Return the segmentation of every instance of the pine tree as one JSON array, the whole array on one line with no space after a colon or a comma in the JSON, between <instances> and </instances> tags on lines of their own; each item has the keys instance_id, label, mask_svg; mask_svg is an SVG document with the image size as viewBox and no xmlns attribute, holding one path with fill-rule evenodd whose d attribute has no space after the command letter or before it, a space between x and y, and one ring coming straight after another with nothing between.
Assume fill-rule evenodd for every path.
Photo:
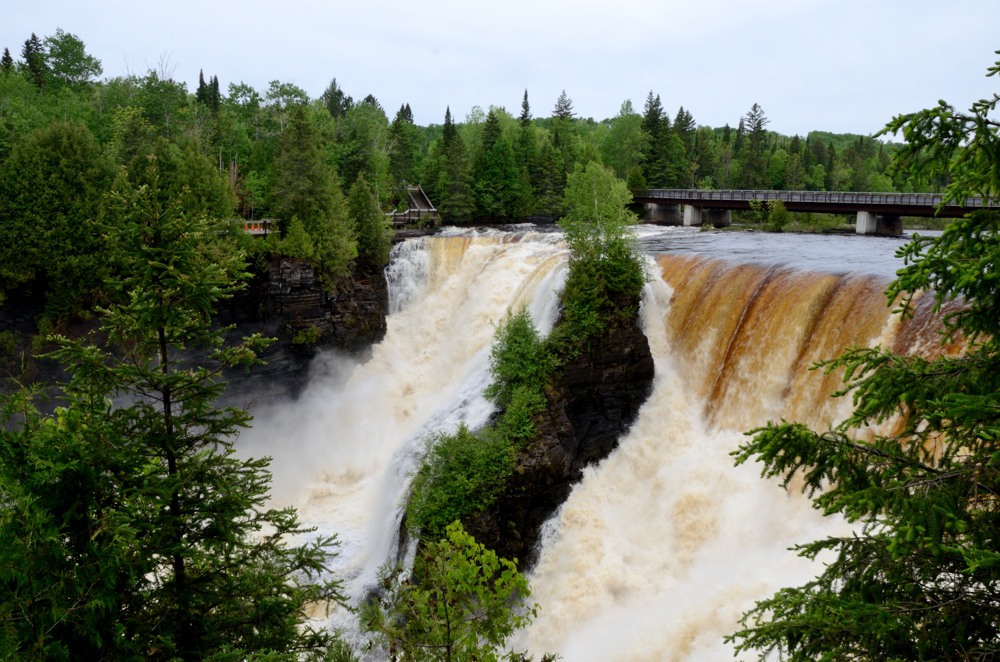
<instances>
[{"instance_id":1,"label":"pine tree","mask_svg":"<svg viewBox=\"0 0 1000 662\"><path fill-rule=\"evenodd\" d=\"M743 151L737 154L741 160L740 187L748 189L771 189L771 183L768 171L768 165L770 145L770 138L766 128L769 121L766 117L763 109L755 102L741 121L741 125L747 131Z\"/></svg>"},{"instance_id":2,"label":"pine tree","mask_svg":"<svg viewBox=\"0 0 1000 662\"><path fill-rule=\"evenodd\" d=\"M5 47L3 53L2 58L0 58L0 69L4 73L8 73L13 71L14 66L14 62L9 49Z\"/></svg>"},{"instance_id":3,"label":"pine tree","mask_svg":"<svg viewBox=\"0 0 1000 662\"><path fill-rule=\"evenodd\" d=\"M416 183L418 173L420 169L420 159L421 155L419 129L414 125L412 111L408 104L403 104L400 108L390 126L389 133L391 144L389 152L390 168L394 185L401 192L404 185Z\"/></svg>"},{"instance_id":4,"label":"pine tree","mask_svg":"<svg viewBox=\"0 0 1000 662\"><path fill-rule=\"evenodd\" d=\"M251 362L262 341L254 336L231 348L222 345L222 331L211 324L214 308L245 276L242 257L236 251L209 261L203 250L219 236L217 226L162 197L155 159L144 170L121 177L114 201L127 221L117 242L127 263L122 276L127 299L104 312L103 331L116 350L59 338L53 357L65 365L69 376L55 415L40 415L24 394L7 401L5 425L0 438L0 570L0 650L5 657L99 659L201 660L219 656L242 659L266 651L285 660L303 653L321 654L330 643L330 634L307 627L307 608L342 598L337 584L323 578L334 540L320 537L306 543L290 543L306 533L293 510L267 507L269 477L266 460L236 458L232 440L250 418L245 411L215 406L224 386L219 377L223 367Z\"/></svg>"},{"instance_id":5,"label":"pine tree","mask_svg":"<svg viewBox=\"0 0 1000 662\"><path fill-rule=\"evenodd\" d=\"M324 106L333 118L339 118L346 114L353 104L353 99L349 96L339 87L335 78L333 78L328 86L321 96L321 100Z\"/></svg>"},{"instance_id":6,"label":"pine tree","mask_svg":"<svg viewBox=\"0 0 1000 662\"><path fill-rule=\"evenodd\" d=\"M44 85L48 70L45 59L45 52L41 41L34 32L23 44L21 54L23 66L27 76L38 88Z\"/></svg>"},{"instance_id":7,"label":"pine tree","mask_svg":"<svg viewBox=\"0 0 1000 662\"><path fill-rule=\"evenodd\" d=\"M204 79L203 70L199 70L199 78L198 85L196 89L195 98L196 102L207 105L208 101L208 87Z\"/></svg>"},{"instance_id":8,"label":"pine tree","mask_svg":"<svg viewBox=\"0 0 1000 662\"><path fill-rule=\"evenodd\" d=\"M452 223L468 221L474 212L470 178L470 170L464 142L455 125L448 106L445 115L442 138L435 144L428 162L429 167L426 176L431 183L429 188L432 192L434 203L442 219Z\"/></svg>"},{"instance_id":9,"label":"pine tree","mask_svg":"<svg viewBox=\"0 0 1000 662\"><path fill-rule=\"evenodd\" d=\"M208 104L214 116L218 113L221 101L221 97L219 81L217 76L213 75L211 78L209 94L209 102Z\"/></svg>"},{"instance_id":10,"label":"pine tree","mask_svg":"<svg viewBox=\"0 0 1000 662\"><path fill-rule=\"evenodd\" d=\"M569 121L574 118L573 105L572 101L568 96L565 90L563 90L558 98L553 111L553 118Z\"/></svg>"},{"instance_id":11,"label":"pine tree","mask_svg":"<svg viewBox=\"0 0 1000 662\"><path fill-rule=\"evenodd\" d=\"M801 587L782 589L744 614L741 630L732 636L739 650L757 650L764 656L790 660L986 660L1000 657L1000 624L997 607L997 587L1000 583L1000 418L996 402L1000 386L1000 295L994 275L1000 255L1000 213L985 209L949 224L939 237L916 237L899 252L905 263L886 294L904 317L913 313L917 297L930 297L943 322L942 346L929 358L878 347L849 349L826 367L844 370L855 409L848 419L821 433L797 423L774 423L753 432L752 440L736 452L737 461L761 460L764 475L782 477L784 486L799 485L823 514L839 514L857 525L853 535L823 539L797 547L801 556L823 558L821 574ZM947 202L961 202L977 194L997 204L998 128L990 119L1000 99L994 96L961 113L943 101L935 108L895 117L884 132L905 137L896 162L904 173L922 180L948 173ZM872 438L856 438L865 429ZM989 72L1000 73L1000 61Z\"/></svg>"},{"instance_id":12,"label":"pine tree","mask_svg":"<svg viewBox=\"0 0 1000 662\"><path fill-rule=\"evenodd\" d=\"M522 102L522 110L519 119L520 125L523 127L528 127L531 122L531 115L527 89L525 89Z\"/></svg>"},{"instance_id":13,"label":"pine tree","mask_svg":"<svg viewBox=\"0 0 1000 662\"><path fill-rule=\"evenodd\" d=\"M357 241L358 261L378 267L383 267L388 264L392 241L392 229L387 222L385 215L379 207L370 185L362 174L352 185L347 198L348 211L353 222Z\"/></svg>"},{"instance_id":14,"label":"pine tree","mask_svg":"<svg viewBox=\"0 0 1000 662\"><path fill-rule=\"evenodd\" d=\"M507 137L503 134L497 109L491 109L484 124L482 151L476 167L474 179L474 188L476 199L476 212L478 216L492 220L509 220L513 219L519 198L521 180L512 145Z\"/></svg>"},{"instance_id":15,"label":"pine tree","mask_svg":"<svg viewBox=\"0 0 1000 662\"><path fill-rule=\"evenodd\" d=\"M649 187L656 188L670 187L679 185L681 179L677 172L677 158L683 158L683 154L677 151L683 145L671 129L669 117L664 113L659 95L654 95L650 90L645 104L642 125L644 132L649 136L648 145L643 158L643 175Z\"/></svg>"},{"instance_id":16,"label":"pine tree","mask_svg":"<svg viewBox=\"0 0 1000 662\"><path fill-rule=\"evenodd\" d=\"M292 110L288 127L282 135L278 152L274 160L276 174L271 194L272 208L286 221L296 217L301 221L315 245L319 271L327 286L332 287L333 279L346 274L357 253L356 241L336 172L328 164L313 123L309 119L306 106L296 106Z\"/></svg>"},{"instance_id":17,"label":"pine tree","mask_svg":"<svg viewBox=\"0 0 1000 662\"><path fill-rule=\"evenodd\" d=\"M527 603L531 593L527 582L517 570L514 562L500 557L477 542L456 522L449 526L442 540L429 543L416 559L412 578L406 578L398 571L384 571L382 581L385 589L365 605L362 616L364 627L375 636L385 659L403 659L414 662L435 662L441 660L528 661L523 655L504 652L504 645L517 629L527 626L536 615L537 607Z\"/></svg>"}]
</instances>

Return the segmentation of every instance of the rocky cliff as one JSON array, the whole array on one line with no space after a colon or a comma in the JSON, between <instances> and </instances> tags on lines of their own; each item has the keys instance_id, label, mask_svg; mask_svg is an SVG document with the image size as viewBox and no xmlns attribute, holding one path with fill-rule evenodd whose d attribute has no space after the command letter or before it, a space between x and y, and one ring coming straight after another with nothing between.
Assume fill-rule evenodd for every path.
<instances>
[{"instance_id":1,"label":"rocky cliff","mask_svg":"<svg viewBox=\"0 0 1000 662\"><path fill-rule=\"evenodd\" d=\"M276 258L256 273L246 289L221 304L217 317L219 324L236 326L229 333L231 342L255 332L277 339L260 357L266 364L253 367L251 371L233 370L226 374L228 385L224 404L247 406L270 398L296 396L306 381L310 359L321 349L338 349L360 353L384 337L388 307L388 286L381 266L359 263L329 291L320 283L312 266L305 261ZM18 377L22 383L35 382L50 384L67 379L61 367L52 361L33 357L33 353L52 349L41 342L33 349L33 341L40 332L38 322L45 310L44 284L30 284L10 293L0 310L0 375ZM81 337L96 328L97 321L67 323L58 330L72 337ZM4 379L0 392L11 387Z\"/></svg>"},{"instance_id":2,"label":"rocky cliff","mask_svg":"<svg viewBox=\"0 0 1000 662\"><path fill-rule=\"evenodd\" d=\"M277 397L296 396L306 381L309 362L319 350L336 349L354 352L364 351L384 337L388 307L388 286L381 266L365 263L355 265L352 274L339 279L331 291L322 286L312 265L306 261L277 257L254 278L247 289L226 303L219 312L219 323L237 325L230 334L241 337L255 332L277 339L259 356L266 364L253 368L248 376L242 371L233 371L226 376L229 383L226 399L238 404L241 393L252 393L255 400Z\"/></svg>"},{"instance_id":3,"label":"rocky cliff","mask_svg":"<svg viewBox=\"0 0 1000 662\"><path fill-rule=\"evenodd\" d=\"M617 446L618 440L630 427L651 389L654 367L649 344L636 318L610 320L602 336L591 339L586 351L568 361L557 376L549 395L549 409L536 417L537 436L519 455L517 469L500 498L486 511L478 513L464 525L477 540L504 557L519 559L522 571L533 563L542 525L566 499L575 483L579 481L585 466L601 461ZM636 302L619 302L622 310L637 309Z\"/></svg>"}]
</instances>

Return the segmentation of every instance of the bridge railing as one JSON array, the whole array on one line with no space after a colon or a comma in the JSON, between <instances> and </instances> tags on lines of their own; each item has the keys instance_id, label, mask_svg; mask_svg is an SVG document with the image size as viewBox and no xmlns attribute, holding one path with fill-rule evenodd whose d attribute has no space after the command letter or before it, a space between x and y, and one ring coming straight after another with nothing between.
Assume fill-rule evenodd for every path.
<instances>
[{"instance_id":1,"label":"bridge railing","mask_svg":"<svg viewBox=\"0 0 1000 662\"><path fill-rule=\"evenodd\" d=\"M648 199L665 199L675 201L704 202L718 201L725 202L748 201L752 200L793 202L838 205L859 205L916 206L934 208L941 206L946 199L942 193L899 193L800 191L745 190L667 189L645 189L634 191L634 197ZM971 209L993 207L983 196L967 197L960 205L953 202L948 205Z\"/></svg>"}]
</instances>

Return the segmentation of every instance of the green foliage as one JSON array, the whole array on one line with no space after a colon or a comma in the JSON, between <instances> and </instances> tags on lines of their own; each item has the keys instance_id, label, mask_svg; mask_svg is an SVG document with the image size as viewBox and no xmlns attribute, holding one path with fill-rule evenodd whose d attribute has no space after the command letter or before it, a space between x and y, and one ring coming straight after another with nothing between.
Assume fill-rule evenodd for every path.
<instances>
[{"instance_id":1,"label":"green foliage","mask_svg":"<svg viewBox=\"0 0 1000 662\"><path fill-rule=\"evenodd\" d=\"M768 231L781 232L793 219L782 201L778 199L766 200L756 198L748 201L750 209L745 216L750 222L761 226Z\"/></svg>"},{"instance_id":2,"label":"green foliage","mask_svg":"<svg viewBox=\"0 0 1000 662\"><path fill-rule=\"evenodd\" d=\"M385 215L380 208L373 189L362 173L352 185L348 195L347 204L350 217L353 221L357 242L358 257L377 266L384 266L388 263L392 245L392 228Z\"/></svg>"},{"instance_id":3,"label":"green foliage","mask_svg":"<svg viewBox=\"0 0 1000 662\"><path fill-rule=\"evenodd\" d=\"M462 424L455 434L439 434L428 437L426 454L415 476L407 512L408 525L424 539L433 539L441 535L448 524L489 506L502 491L515 466L516 452L523 448L535 433L534 417L546 407L547 401L544 390L554 366L554 360L546 343L540 339L527 311L523 309L510 315L499 325L490 359L491 383L483 394L501 409L501 413L492 425L474 433Z\"/></svg>"},{"instance_id":4,"label":"green foliage","mask_svg":"<svg viewBox=\"0 0 1000 662\"><path fill-rule=\"evenodd\" d=\"M1000 217L994 212L978 212L948 226L939 238L917 237L899 252L907 263L886 293L901 315L910 315L917 291L933 298L935 311L944 314L943 342L964 342L964 353L945 352L935 359L897 355L881 348L851 349L826 365L827 370L843 370L855 407L851 417L822 434L785 421L753 431L752 438L735 453L737 461L761 460L765 476L781 477L784 487L799 483L823 513L842 515L859 526L854 536L821 540L797 547L800 554L811 558L823 553L826 565L819 576L801 587L785 589L759 603L742 618L742 629L731 636L739 651L752 649L790 660L881 660L994 659L1000 652L1000 624L996 616L996 587L1000 581L1000 451L1000 420L995 397L1000 388L1000 304L994 266L1000 258ZM915 177L950 171L949 195L957 199L976 193L996 194L1000 166L995 149L998 127L988 118L999 98L977 103L967 115L945 106L895 118L887 130L901 130L909 142L901 148L899 166ZM854 431L889 423L890 433L876 433L862 442L851 437Z\"/></svg>"},{"instance_id":5,"label":"green foliage","mask_svg":"<svg viewBox=\"0 0 1000 662\"><path fill-rule=\"evenodd\" d=\"M271 203L274 210L284 219L298 218L302 223L314 246L319 272L327 286L332 286L333 279L347 273L351 262L357 255L357 246L352 225L348 216L347 206L335 172L326 161L317 132L303 106L292 106L289 125L283 134L274 165L277 172L271 193Z\"/></svg>"},{"instance_id":6,"label":"green foliage","mask_svg":"<svg viewBox=\"0 0 1000 662\"><path fill-rule=\"evenodd\" d=\"M419 532L423 539L434 539L442 535L449 524L471 513L489 506L501 491L514 467L515 447L511 440L488 429L476 435L463 424L452 434L438 433L427 438L425 456L413 480L412 491L407 510L407 521L410 528Z\"/></svg>"},{"instance_id":7,"label":"green foliage","mask_svg":"<svg viewBox=\"0 0 1000 662\"><path fill-rule=\"evenodd\" d=\"M44 41L46 49L46 59L52 78L62 83L77 86L94 82L102 73L102 66L100 60L86 53L84 42L77 36L57 28L55 35L46 37Z\"/></svg>"},{"instance_id":8,"label":"green foliage","mask_svg":"<svg viewBox=\"0 0 1000 662\"><path fill-rule=\"evenodd\" d=\"M556 337L577 348L585 339L600 333L606 320L615 315L630 315L636 313L631 304L624 310L618 307L620 301L638 302L645 279L644 265L637 249L635 237L630 228L637 218L626 206L631 200L631 191L607 169L592 161L584 168L578 168L569 178L566 189L565 202L569 212L559 221L571 251L570 270L563 296L563 322L555 332Z\"/></svg>"},{"instance_id":9,"label":"green foliage","mask_svg":"<svg viewBox=\"0 0 1000 662\"><path fill-rule=\"evenodd\" d=\"M275 252L288 257L305 260L311 260L315 254L315 247L312 239L306 231L302 223L297 217L293 217L287 224L286 236L273 247Z\"/></svg>"},{"instance_id":10,"label":"green foliage","mask_svg":"<svg viewBox=\"0 0 1000 662\"><path fill-rule=\"evenodd\" d=\"M101 288L111 266L101 227L101 200L111 185L113 171L91 132L80 122L56 122L35 131L18 144L0 169L0 287L7 289L36 278L48 281L49 313L58 316L73 313Z\"/></svg>"},{"instance_id":11,"label":"green foliage","mask_svg":"<svg viewBox=\"0 0 1000 662\"><path fill-rule=\"evenodd\" d=\"M293 510L268 507L268 460L236 458L232 440L249 419L247 412L213 405L223 388L220 376L223 367L251 363L264 341L255 336L227 348L210 318L216 303L231 294L245 275L240 254L231 252L224 260L209 260L202 250L217 228L162 196L155 164L146 172L143 186L121 188L114 197L122 215L125 301L104 310L103 331L116 350L58 337L52 357L64 365L69 376L53 415L37 412L32 392L18 393L4 402L4 425L0 434L0 558L0 650L4 657L98 659L238 659L259 655L288 660L320 655L331 641L330 634L307 627L307 608L341 598L338 585L325 577L334 540L324 538L292 543L311 532L301 527ZM184 359L178 355L181 348L195 352Z\"/></svg>"},{"instance_id":12,"label":"green foliage","mask_svg":"<svg viewBox=\"0 0 1000 662\"><path fill-rule=\"evenodd\" d=\"M539 336L526 309L522 308L515 313L508 315L497 328L494 345L491 349L490 360L491 383L483 394L500 408L507 408L513 400L515 391L522 387L529 387L541 392L543 386L546 382L553 366L553 362L546 346Z\"/></svg>"},{"instance_id":13,"label":"green foliage","mask_svg":"<svg viewBox=\"0 0 1000 662\"><path fill-rule=\"evenodd\" d=\"M517 570L514 561L501 558L478 543L456 522L448 525L439 541L427 544L415 561L412 577L407 578L400 570L384 570L382 580L383 592L365 605L362 618L365 628L376 637L376 643L383 659L412 661L473 660L488 662L527 660L522 654L504 651L505 643L517 629L527 626L537 614L537 606L529 603L530 593L527 581Z\"/></svg>"},{"instance_id":14,"label":"green foliage","mask_svg":"<svg viewBox=\"0 0 1000 662\"><path fill-rule=\"evenodd\" d=\"M310 326L295 333L292 338L292 342L294 345L298 345L311 347L316 345L322 336L322 332L317 326Z\"/></svg>"}]
</instances>

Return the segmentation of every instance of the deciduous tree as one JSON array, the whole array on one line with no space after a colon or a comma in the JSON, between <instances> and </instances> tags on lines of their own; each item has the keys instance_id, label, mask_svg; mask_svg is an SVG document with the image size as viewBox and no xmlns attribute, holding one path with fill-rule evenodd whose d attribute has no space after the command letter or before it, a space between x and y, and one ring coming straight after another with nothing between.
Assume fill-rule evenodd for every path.
<instances>
[{"instance_id":1,"label":"deciduous tree","mask_svg":"<svg viewBox=\"0 0 1000 662\"><path fill-rule=\"evenodd\" d=\"M103 72L101 61L95 57L87 53L84 42L77 36L57 28L55 35L46 37L44 41L46 52L45 59L51 76L56 80L72 86L78 86L94 82Z\"/></svg>"}]
</instances>

